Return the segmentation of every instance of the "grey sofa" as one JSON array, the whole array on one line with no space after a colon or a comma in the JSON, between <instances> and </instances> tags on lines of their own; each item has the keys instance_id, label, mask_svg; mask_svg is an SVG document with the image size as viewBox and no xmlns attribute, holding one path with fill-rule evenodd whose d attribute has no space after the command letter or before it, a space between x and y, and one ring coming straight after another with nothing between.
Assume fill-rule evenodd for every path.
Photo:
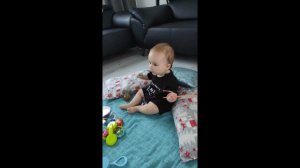
<instances>
[{"instance_id":1,"label":"grey sofa","mask_svg":"<svg viewBox=\"0 0 300 168\"><path fill-rule=\"evenodd\" d=\"M169 4L151 7L143 8L135 8L130 10L132 17L130 21L132 30L137 42L138 46L145 49L149 49L159 42L167 42L175 49L175 53L186 56L198 56L198 23L197 25L198 17L197 0L170 0Z\"/></svg>"}]
</instances>

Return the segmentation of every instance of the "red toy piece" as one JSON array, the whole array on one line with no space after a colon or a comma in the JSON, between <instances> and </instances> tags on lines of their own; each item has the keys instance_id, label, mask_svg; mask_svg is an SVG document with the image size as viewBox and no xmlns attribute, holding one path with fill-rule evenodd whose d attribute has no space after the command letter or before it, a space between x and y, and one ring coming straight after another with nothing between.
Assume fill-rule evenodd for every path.
<instances>
[{"instance_id":1,"label":"red toy piece","mask_svg":"<svg viewBox=\"0 0 300 168\"><path fill-rule=\"evenodd\" d=\"M116 118L117 127L122 127L123 125L123 120L119 118L117 120Z\"/></svg>"},{"instance_id":2,"label":"red toy piece","mask_svg":"<svg viewBox=\"0 0 300 168\"><path fill-rule=\"evenodd\" d=\"M103 132L102 137L104 139L105 141L105 139L108 135L108 130L106 128Z\"/></svg>"}]
</instances>

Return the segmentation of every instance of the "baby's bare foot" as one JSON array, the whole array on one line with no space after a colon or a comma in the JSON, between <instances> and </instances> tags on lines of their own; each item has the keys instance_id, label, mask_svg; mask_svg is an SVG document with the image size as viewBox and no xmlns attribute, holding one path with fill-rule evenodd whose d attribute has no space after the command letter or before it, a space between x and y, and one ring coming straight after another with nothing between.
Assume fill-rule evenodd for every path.
<instances>
[{"instance_id":1,"label":"baby's bare foot","mask_svg":"<svg viewBox=\"0 0 300 168\"><path fill-rule=\"evenodd\" d=\"M134 107L131 107L127 108L127 110L129 113L133 113L138 111L138 109L135 105Z\"/></svg>"},{"instance_id":2,"label":"baby's bare foot","mask_svg":"<svg viewBox=\"0 0 300 168\"><path fill-rule=\"evenodd\" d=\"M128 104L123 104L125 105L120 105L119 107L124 110L127 110L127 108L132 107Z\"/></svg>"}]
</instances>

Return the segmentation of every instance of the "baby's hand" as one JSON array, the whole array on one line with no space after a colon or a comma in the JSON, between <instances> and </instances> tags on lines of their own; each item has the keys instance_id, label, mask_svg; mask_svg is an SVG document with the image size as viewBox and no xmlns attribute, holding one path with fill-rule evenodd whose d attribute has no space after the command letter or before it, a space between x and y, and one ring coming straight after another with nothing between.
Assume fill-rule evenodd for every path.
<instances>
[{"instance_id":1,"label":"baby's hand","mask_svg":"<svg viewBox=\"0 0 300 168\"><path fill-rule=\"evenodd\" d=\"M141 73L140 72L137 76L137 78L142 78L144 75Z\"/></svg>"},{"instance_id":2,"label":"baby's hand","mask_svg":"<svg viewBox=\"0 0 300 168\"><path fill-rule=\"evenodd\" d=\"M148 80L148 77L142 73L139 73L137 76L137 78L143 79L144 80Z\"/></svg>"},{"instance_id":3,"label":"baby's hand","mask_svg":"<svg viewBox=\"0 0 300 168\"><path fill-rule=\"evenodd\" d=\"M177 94L171 91L165 90L163 91L170 92L166 97L167 101L173 103L171 102L175 102L176 101L178 96L177 95Z\"/></svg>"}]
</instances>

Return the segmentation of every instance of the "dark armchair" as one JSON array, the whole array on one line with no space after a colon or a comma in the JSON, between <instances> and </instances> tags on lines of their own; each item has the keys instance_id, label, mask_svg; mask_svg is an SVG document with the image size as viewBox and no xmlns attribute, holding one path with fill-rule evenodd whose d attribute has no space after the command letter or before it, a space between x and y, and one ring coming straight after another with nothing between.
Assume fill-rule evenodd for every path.
<instances>
[{"instance_id":1,"label":"dark armchair","mask_svg":"<svg viewBox=\"0 0 300 168\"><path fill-rule=\"evenodd\" d=\"M197 24L198 18L197 13L197 0L170 0L169 4L151 7L143 8L136 8L129 10L132 15L130 20L131 24L131 28L136 40L138 46L144 49L150 49L156 44L160 42L166 42L170 44L174 49L176 54L182 55L193 56L197 56L198 50L198 31Z\"/></svg>"}]
</instances>

